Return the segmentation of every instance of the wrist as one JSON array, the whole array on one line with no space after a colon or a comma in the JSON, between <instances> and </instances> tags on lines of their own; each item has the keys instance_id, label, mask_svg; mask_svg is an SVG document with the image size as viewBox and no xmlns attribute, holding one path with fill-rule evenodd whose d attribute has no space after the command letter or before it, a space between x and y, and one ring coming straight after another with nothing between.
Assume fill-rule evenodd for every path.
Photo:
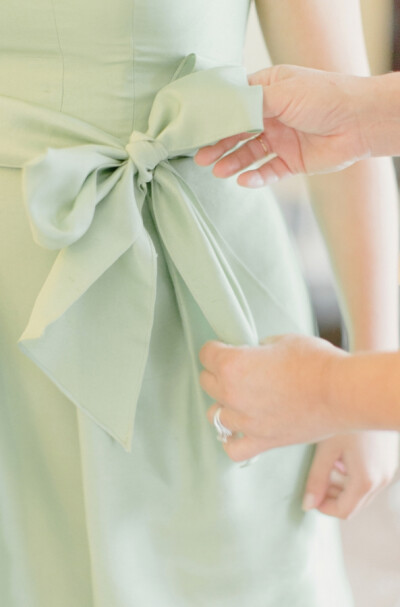
<instances>
[{"instance_id":1,"label":"wrist","mask_svg":"<svg viewBox=\"0 0 400 607\"><path fill-rule=\"evenodd\" d=\"M326 358L322 375L323 389L322 398L332 425L332 431L337 432L347 432L352 430L352 423L350 412L346 402L351 398L345 380L347 367L351 358L350 354L338 348L333 348Z\"/></svg>"}]
</instances>

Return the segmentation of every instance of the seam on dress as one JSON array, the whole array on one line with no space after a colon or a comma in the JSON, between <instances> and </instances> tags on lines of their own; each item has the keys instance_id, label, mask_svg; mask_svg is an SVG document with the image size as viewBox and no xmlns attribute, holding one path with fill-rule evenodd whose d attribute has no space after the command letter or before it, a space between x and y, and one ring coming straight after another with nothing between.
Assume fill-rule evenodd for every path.
<instances>
[{"instance_id":1,"label":"seam on dress","mask_svg":"<svg viewBox=\"0 0 400 607\"><path fill-rule=\"evenodd\" d=\"M86 464L83 460L82 454L84 449L83 444L83 437L82 433L81 420L78 414L78 409L75 407L75 416L77 427L79 451L80 456L79 461L80 476L82 492L82 507L84 518L84 526L86 534L87 544L87 549L91 579L90 582L92 593L91 607L98 605L99 598L94 579L94 572L92 540L92 536L90 530L90 526L88 522L89 517L88 510L88 501L86 481L87 476L86 471Z\"/></svg>"},{"instance_id":2,"label":"seam on dress","mask_svg":"<svg viewBox=\"0 0 400 607\"><path fill-rule=\"evenodd\" d=\"M64 99L64 85L65 63L63 50L61 44L59 32L55 11L54 0L51 0L51 4L52 8L53 18L57 39L61 61L62 68L61 77L61 97L59 110L61 113Z\"/></svg>"},{"instance_id":3,"label":"seam on dress","mask_svg":"<svg viewBox=\"0 0 400 607\"><path fill-rule=\"evenodd\" d=\"M130 131L132 133L134 129L135 123L135 113L136 105L135 101L136 95L136 91L135 86L136 86L135 63L135 58L136 60L135 53L135 0L132 0L132 11L131 34L132 56L132 102L133 106L132 111L132 119Z\"/></svg>"}]
</instances>

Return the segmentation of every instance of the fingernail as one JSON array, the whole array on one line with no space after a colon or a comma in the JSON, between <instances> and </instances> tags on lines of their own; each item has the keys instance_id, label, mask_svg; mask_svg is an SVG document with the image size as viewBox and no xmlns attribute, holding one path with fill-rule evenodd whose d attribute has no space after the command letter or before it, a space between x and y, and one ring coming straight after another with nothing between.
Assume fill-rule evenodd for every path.
<instances>
[{"instance_id":1,"label":"fingernail","mask_svg":"<svg viewBox=\"0 0 400 607\"><path fill-rule=\"evenodd\" d=\"M303 500L302 507L304 511L308 511L314 509L315 507L315 496L312 494L306 494Z\"/></svg>"},{"instance_id":2,"label":"fingernail","mask_svg":"<svg viewBox=\"0 0 400 607\"><path fill-rule=\"evenodd\" d=\"M330 475L329 479L332 484L335 485L339 486L343 486L345 485L347 480L347 476L335 469L332 469Z\"/></svg>"},{"instance_id":3,"label":"fingernail","mask_svg":"<svg viewBox=\"0 0 400 607\"><path fill-rule=\"evenodd\" d=\"M247 185L250 187L260 187L264 185L264 181L260 175L256 174L257 175L252 175L248 180Z\"/></svg>"},{"instance_id":4,"label":"fingernail","mask_svg":"<svg viewBox=\"0 0 400 607\"><path fill-rule=\"evenodd\" d=\"M203 159L201 154L196 154L193 158L196 164L197 164L201 166L207 166L211 164L212 164L213 160L208 157L206 160L204 157Z\"/></svg>"},{"instance_id":5,"label":"fingernail","mask_svg":"<svg viewBox=\"0 0 400 607\"><path fill-rule=\"evenodd\" d=\"M342 474L346 474L346 467L344 463L340 460L338 460L334 463L334 467L342 473Z\"/></svg>"}]
</instances>

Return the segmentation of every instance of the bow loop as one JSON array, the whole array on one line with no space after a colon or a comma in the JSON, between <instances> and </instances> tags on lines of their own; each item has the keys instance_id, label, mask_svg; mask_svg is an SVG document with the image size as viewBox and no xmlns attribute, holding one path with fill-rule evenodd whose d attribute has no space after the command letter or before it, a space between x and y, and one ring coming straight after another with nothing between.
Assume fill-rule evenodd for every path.
<instances>
[{"instance_id":1,"label":"bow loop","mask_svg":"<svg viewBox=\"0 0 400 607\"><path fill-rule=\"evenodd\" d=\"M137 177L137 183L139 188L144 191L147 183L151 181L153 177L153 173L155 168L159 163L168 158L168 151L161 142L139 131L133 131L130 137L129 142L125 147L133 163Z\"/></svg>"},{"instance_id":2,"label":"bow loop","mask_svg":"<svg viewBox=\"0 0 400 607\"><path fill-rule=\"evenodd\" d=\"M50 148L43 154L25 164L23 175L23 181L29 221L35 242L48 249L61 249L71 245L80 239L88 230L92 222L97 204L102 201L114 186L120 175L120 171L110 170L118 167L125 158L123 151L105 146L88 145L56 149Z\"/></svg>"}]
</instances>

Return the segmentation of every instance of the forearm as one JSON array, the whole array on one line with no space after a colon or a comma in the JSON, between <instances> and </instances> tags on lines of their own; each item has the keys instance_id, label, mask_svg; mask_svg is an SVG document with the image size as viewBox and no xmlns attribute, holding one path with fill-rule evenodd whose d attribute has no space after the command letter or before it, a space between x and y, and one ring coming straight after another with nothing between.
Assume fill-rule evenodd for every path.
<instances>
[{"instance_id":1,"label":"forearm","mask_svg":"<svg viewBox=\"0 0 400 607\"><path fill-rule=\"evenodd\" d=\"M327 400L332 411L344 421L343 425L350 430L371 429L394 430L400 431L400 353L362 353L345 357L332 357L330 372L326 379Z\"/></svg>"},{"instance_id":2,"label":"forearm","mask_svg":"<svg viewBox=\"0 0 400 607\"><path fill-rule=\"evenodd\" d=\"M398 340L398 221L396 181L391 163L386 158L362 162L340 173L310 178L313 208L329 252L335 276L339 300L349 334L350 349L354 350L375 349L397 349Z\"/></svg>"},{"instance_id":3,"label":"forearm","mask_svg":"<svg viewBox=\"0 0 400 607\"><path fill-rule=\"evenodd\" d=\"M359 80L359 94L354 99L354 108L357 113L362 132L372 156L400 156L400 74L394 73Z\"/></svg>"}]
</instances>

